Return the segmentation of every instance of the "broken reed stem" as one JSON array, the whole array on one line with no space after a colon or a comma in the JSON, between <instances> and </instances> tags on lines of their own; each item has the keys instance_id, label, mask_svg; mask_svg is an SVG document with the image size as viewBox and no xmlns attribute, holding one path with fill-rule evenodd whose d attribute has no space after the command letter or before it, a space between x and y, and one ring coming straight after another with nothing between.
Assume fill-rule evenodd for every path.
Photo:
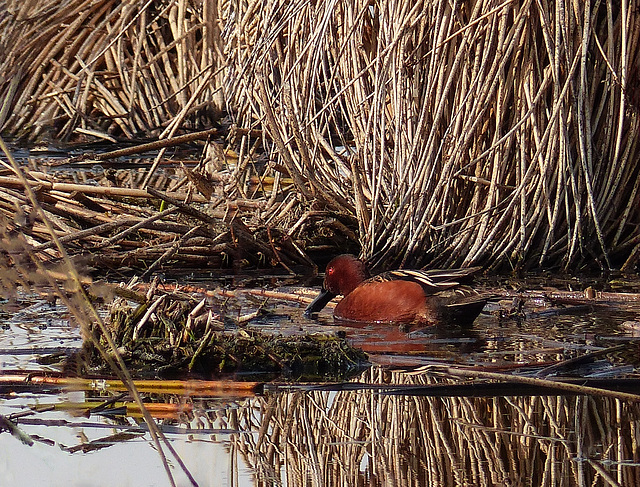
<instances>
[{"instance_id":1,"label":"broken reed stem","mask_svg":"<svg viewBox=\"0 0 640 487\"><path fill-rule=\"evenodd\" d=\"M167 216L175 213L179 210L174 207L160 212L153 216L143 220L137 222L123 231L111 237L104 242L92 248L95 249L106 247L112 245L125 237L130 234L141 228L143 228L154 222Z\"/></svg>"},{"instance_id":2,"label":"broken reed stem","mask_svg":"<svg viewBox=\"0 0 640 487\"><path fill-rule=\"evenodd\" d=\"M110 223L106 223L88 229L75 232L59 237L60 243L67 243L79 240L89 236L98 235L112 231L123 226L128 226L132 225L134 226L140 223L138 219L125 218ZM37 244L33 246L33 250L37 252L51 248L55 246L54 241L50 241ZM97 247L102 247L102 244Z\"/></svg>"},{"instance_id":3,"label":"broken reed stem","mask_svg":"<svg viewBox=\"0 0 640 487\"><path fill-rule=\"evenodd\" d=\"M33 188L50 191L75 192L97 195L139 198L147 199L156 198L159 196L151 194L146 190L118 187L98 186L67 183L58 183L41 180L27 180L26 184ZM19 178L7 177L0 177L0 187L14 187L18 188L23 187ZM188 193L173 193L164 195L175 200L186 199ZM191 196L191 201L203 203L209 201L202 196L196 194Z\"/></svg>"},{"instance_id":4,"label":"broken reed stem","mask_svg":"<svg viewBox=\"0 0 640 487\"><path fill-rule=\"evenodd\" d=\"M264 383L260 382L236 382L227 380L219 381L189 380L163 380L145 379L132 381L140 393L169 394L176 394L184 397L193 396L218 397L250 397L261 391ZM59 386L73 390L96 391L102 392L107 391L116 392L127 390L125 385L119 380L104 379L100 380L89 378L67 377L54 377L45 375L23 374L0 374L0 384L7 386L31 385L36 386Z\"/></svg>"},{"instance_id":5,"label":"broken reed stem","mask_svg":"<svg viewBox=\"0 0 640 487\"><path fill-rule=\"evenodd\" d=\"M53 166L62 165L80 162L88 160L95 161L101 161L134 155L150 151L155 151L162 148L173 147L181 145L198 140L206 140L220 131L217 129L206 130L169 138L125 148L107 152L94 154L87 153L70 159L53 164Z\"/></svg>"},{"instance_id":6,"label":"broken reed stem","mask_svg":"<svg viewBox=\"0 0 640 487\"><path fill-rule=\"evenodd\" d=\"M578 394L612 398L632 402L640 402L640 395L603 389L557 381L516 375L457 368L449 367L445 367L443 371L453 376L460 377L469 377L489 379L511 382L516 382L541 387L555 387L558 389Z\"/></svg>"},{"instance_id":7,"label":"broken reed stem","mask_svg":"<svg viewBox=\"0 0 640 487\"><path fill-rule=\"evenodd\" d=\"M154 261L152 265L142 274L141 278L146 279L150 276L165 262L178 252L181 246L194 234L201 230L203 228L200 226L196 226L187 232L174 242L172 243L171 247L164 252L158 259Z\"/></svg>"}]
</instances>

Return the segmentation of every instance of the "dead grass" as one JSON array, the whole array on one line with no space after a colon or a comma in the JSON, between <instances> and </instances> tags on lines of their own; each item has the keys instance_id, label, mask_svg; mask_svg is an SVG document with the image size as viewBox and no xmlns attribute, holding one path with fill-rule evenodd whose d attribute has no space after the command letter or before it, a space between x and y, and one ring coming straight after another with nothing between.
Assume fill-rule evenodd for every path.
<instances>
[{"instance_id":1,"label":"dead grass","mask_svg":"<svg viewBox=\"0 0 640 487\"><path fill-rule=\"evenodd\" d=\"M635 269L640 258L639 220L638 121L640 67L638 0L585 2L475 1L455 5L429 2L321 2L257 0L243 4L182 1L124 4L113 1L24 3L4 0L0 68L0 126L10 133L33 139L48 133L60 140L91 132L103 137L132 137L141 132L169 138L179 130L209 126L227 109L234 124L245 130L226 140L240 155L235 177L243 176L258 153L271 162L259 177L272 178L271 211L261 214L265 225L279 226L295 237L327 228L326 214L337 215L374 265L439 266L483 264L516 269L550 266L571 270L586 267ZM265 129L258 139L250 137L254 129ZM147 187L152 170L141 185Z\"/></svg>"}]
</instances>

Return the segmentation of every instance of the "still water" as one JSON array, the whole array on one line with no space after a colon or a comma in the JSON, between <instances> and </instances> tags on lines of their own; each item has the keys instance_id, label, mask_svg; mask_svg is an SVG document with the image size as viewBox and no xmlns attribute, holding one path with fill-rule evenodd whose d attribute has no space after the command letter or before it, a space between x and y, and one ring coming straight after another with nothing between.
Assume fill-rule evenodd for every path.
<instances>
[{"instance_id":1,"label":"still water","mask_svg":"<svg viewBox=\"0 0 640 487\"><path fill-rule=\"evenodd\" d=\"M372 365L351 381L380 387L332 387L330 391L279 382L260 394L225 398L161 395L150 396L150 402L181 406L155 413L157 422L199 486L441 485L640 485L640 409L637 403L606 397L563 395L539 395L518 387L492 395L480 391L426 395L426 389L394 393L382 386L397 385L431 386L462 383L443 372L443 365L489 367L493 370L510 370L526 364L539 367L625 342L632 358L604 357L567 374L599 378L635 377L637 309L632 306L582 311L574 314L540 312L536 309L516 320L497 319L496 313L482 314L471 329L411 331L373 324L357 328L334 325L328 310L315 321L303 319L301 306L275 301L270 315L252 320L247 327L279 333L306 331L329 333L344 332L351 342L367 350ZM109 394L52 387L44 389L0 385L0 414L10 419L34 441L31 447L6 431L0 435L0 477L2 485L92 486L147 486L169 485L167 474L142 419L130 410L117 415L83 414L86 408L73 409L70 404L106 398ZM56 363L43 364L38 358L81 347L81 332L68 320L65 309L34 296L3 304L0 334L0 361L1 373L57 371ZM177 485L190 485L176 460L168 454L168 461ZM58 404L58 408L18 417L36 406L42 408Z\"/></svg>"}]
</instances>

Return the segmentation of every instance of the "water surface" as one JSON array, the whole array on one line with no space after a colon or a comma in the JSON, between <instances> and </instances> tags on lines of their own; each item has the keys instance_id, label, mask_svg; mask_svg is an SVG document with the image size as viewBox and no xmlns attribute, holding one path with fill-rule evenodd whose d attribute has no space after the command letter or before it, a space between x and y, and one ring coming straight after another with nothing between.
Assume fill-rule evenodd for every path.
<instances>
[{"instance_id":1,"label":"water surface","mask_svg":"<svg viewBox=\"0 0 640 487\"><path fill-rule=\"evenodd\" d=\"M390 394L383 389L317 390L280 383L263 394L242 398L151 396L152 402L189 405L182 411L156 419L199 485L602 485L616 480L621 486L640 483L640 411L637 404L614 399L567 395L539 396L520 392L492 397L453 396L431 397L418 394ZM276 333L344 333L353 344L366 350L373 365L351 381L386 386L390 384L421 385L461 383L443 374L437 366L447 365L484 367L493 370L511 370L525 365L542 366L623 342L634 343L634 320L640 313L632 306L611 306L571 314L532 302L519 319L498 319L497 305L489 306L470 329L404 330L394 326L374 324L347 327L334 322L328 309L315 320L302 318L303 306L283 300L270 300L268 314L249 321L247 328ZM8 433L0 434L0 478L14 485L108 486L113 485L168 485L167 475L141 419L133 414L77 416L72 410L51 410L14 420L35 442L29 447ZM3 305L4 324L0 330L0 361L2 373L55 371L56 363L41 364L39 358L81 347L81 331L70 322L65 309L36 296L22 296ZM37 405L78 402L109 396L105 393L62 390L45 391L2 387L0 391L0 414L9 417ZM635 376L635 368L626 360L604 359L576 373L601 377ZM255 300L240 298L234 313L243 314L256 308ZM178 485L189 485L174 460L169 460ZM96 446L95 440L109 437L111 441Z\"/></svg>"}]
</instances>

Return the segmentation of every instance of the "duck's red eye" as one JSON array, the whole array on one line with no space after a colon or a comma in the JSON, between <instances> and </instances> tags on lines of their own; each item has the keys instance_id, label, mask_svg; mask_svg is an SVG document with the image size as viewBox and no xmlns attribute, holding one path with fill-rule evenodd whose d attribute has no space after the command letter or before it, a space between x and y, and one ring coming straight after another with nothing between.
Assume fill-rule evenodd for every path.
<instances>
[{"instance_id":1,"label":"duck's red eye","mask_svg":"<svg viewBox=\"0 0 640 487\"><path fill-rule=\"evenodd\" d=\"M326 271L326 275L331 275L333 274L335 269L333 268L335 267L328 267Z\"/></svg>"}]
</instances>

